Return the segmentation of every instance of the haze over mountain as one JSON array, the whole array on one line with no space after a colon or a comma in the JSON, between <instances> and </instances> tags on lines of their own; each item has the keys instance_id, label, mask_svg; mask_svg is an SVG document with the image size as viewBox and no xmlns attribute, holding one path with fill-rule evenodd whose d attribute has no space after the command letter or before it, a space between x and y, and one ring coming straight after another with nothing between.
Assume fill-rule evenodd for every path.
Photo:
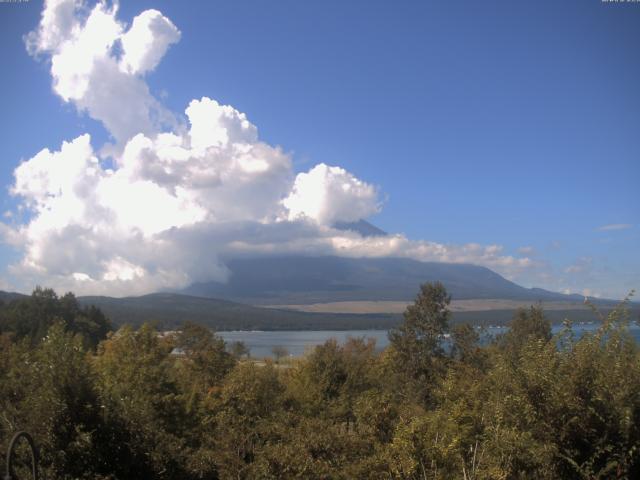
<instances>
[{"instance_id":1,"label":"haze over mountain","mask_svg":"<svg viewBox=\"0 0 640 480\"><path fill-rule=\"evenodd\" d=\"M389 234L368 221L361 219L355 222L337 222L333 224L333 228L344 231L350 231L358 233L364 237L370 237L385 236Z\"/></svg>"},{"instance_id":2,"label":"haze over mountain","mask_svg":"<svg viewBox=\"0 0 640 480\"><path fill-rule=\"evenodd\" d=\"M241 258L226 261L230 273L227 283L211 282L194 284L181 292L191 295L214 298L221 298L258 305L282 305L364 300L387 301L408 301L414 298L421 283L429 281L441 281L454 299L502 299L534 301L581 301L584 297L577 295L566 295L536 288L525 288L506 279L488 268L474 265L433 262L422 262L404 258L347 258L332 256L281 256L281 257Z\"/></svg>"},{"instance_id":3,"label":"haze over mountain","mask_svg":"<svg viewBox=\"0 0 640 480\"><path fill-rule=\"evenodd\" d=\"M547 306L546 315L555 323L569 317L575 321L593 321L596 317L582 304L583 296L566 295L537 288L524 288L487 268L475 265L417 261L404 258L363 258L284 256L279 257L241 258L227 260L226 265L230 272L228 283L214 282L195 284L179 293L164 293L118 298L103 296L79 296L80 304L97 306L117 325L156 322L161 329L177 329L186 321L197 322L217 330L334 330L387 329L399 324L405 305L414 299L420 285L425 282L441 281L452 296L453 321L489 325L509 323L515 309L541 301ZM10 302L24 295L0 291L0 301ZM603 312L611 309L612 302L604 300L596 300ZM640 312L638 304L631 304L634 319ZM356 227L369 228L366 224L360 223Z\"/></svg>"}]
</instances>

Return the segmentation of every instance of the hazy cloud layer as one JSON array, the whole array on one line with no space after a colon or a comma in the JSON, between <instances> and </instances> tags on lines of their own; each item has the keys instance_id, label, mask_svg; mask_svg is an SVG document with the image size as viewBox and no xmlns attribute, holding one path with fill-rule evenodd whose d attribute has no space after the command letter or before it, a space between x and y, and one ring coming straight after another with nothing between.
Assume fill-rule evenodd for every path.
<instances>
[{"instance_id":1,"label":"hazy cloud layer","mask_svg":"<svg viewBox=\"0 0 640 480\"><path fill-rule=\"evenodd\" d=\"M597 231L606 231L625 230L630 228L634 225L628 224L607 224L609 225L605 225L598 227Z\"/></svg>"},{"instance_id":2,"label":"hazy cloud layer","mask_svg":"<svg viewBox=\"0 0 640 480\"><path fill-rule=\"evenodd\" d=\"M534 255L535 253L535 248L531 246L524 246L517 249L518 253L522 255Z\"/></svg>"},{"instance_id":3,"label":"hazy cloud layer","mask_svg":"<svg viewBox=\"0 0 640 480\"><path fill-rule=\"evenodd\" d=\"M582 273L589 271L592 267L593 263L593 259L590 257L580 257L572 264L568 266L564 269L564 272L569 274Z\"/></svg>"},{"instance_id":4,"label":"hazy cloud layer","mask_svg":"<svg viewBox=\"0 0 640 480\"><path fill-rule=\"evenodd\" d=\"M71 0L47 0L40 24L26 39L29 53L50 62L53 91L64 100L102 123L116 142L110 169L99 158L88 134L63 142L57 150L44 149L17 167L11 193L21 201L21 208L31 213L27 222L0 225L0 233L7 242L22 250L22 261L10 267L17 288L29 289L36 283L87 293L120 295L140 294L166 288L182 288L195 281L223 279L228 273L220 257L293 253L353 256L399 256L431 261L464 262L485 265L511 277L536 265L530 258L506 255L499 245L448 245L425 241L412 241L401 235L366 237L331 227L337 222L352 222L377 213L381 208L379 189L342 168L321 163L296 176L289 154L260 140L258 130L242 112L207 97L192 100L185 110L188 125L181 124L151 93L143 77L155 69L172 44L180 40L180 30L157 10L145 10L128 25L117 19L117 7L99 3L93 7Z\"/></svg>"}]
</instances>

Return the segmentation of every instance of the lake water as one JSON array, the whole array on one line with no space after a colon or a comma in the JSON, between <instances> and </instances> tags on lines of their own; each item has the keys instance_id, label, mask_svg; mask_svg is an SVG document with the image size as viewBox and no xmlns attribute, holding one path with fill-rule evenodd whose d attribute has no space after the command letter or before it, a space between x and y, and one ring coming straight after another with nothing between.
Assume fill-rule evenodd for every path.
<instances>
[{"instance_id":1,"label":"lake water","mask_svg":"<svg viewBox=\"0 0 640 480\"><path fill-rule=\"evenodd\" d=\"M291 356L300 356L312 348L325 342L329 339L334 338L341 344L350 337L363 337L375 339L377 348L382 349L388 346L388 330L356 330L342 331L329 330L325 331L235 331L217 332L228 344L237 341L243 341L250 350L252 358L272 357L272 347L279 346L286 348ZM594 331L598 328L598 324L591 324L573 325L574 332L578 337L587 332ZM630 325L629 330L639 343L640 341L640 325ZM486 329L489 335L496 335L506 331L506 327L491 327ZM553 327L554 334L563 327L558 325Z\"/></svg>"}]
</instances>

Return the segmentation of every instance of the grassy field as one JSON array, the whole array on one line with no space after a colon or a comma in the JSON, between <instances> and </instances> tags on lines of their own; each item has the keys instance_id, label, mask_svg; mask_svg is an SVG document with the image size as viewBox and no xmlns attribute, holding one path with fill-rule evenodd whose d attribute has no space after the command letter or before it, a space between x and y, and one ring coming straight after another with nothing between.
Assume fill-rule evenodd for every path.
<instances>
[{"instance_id":1,"label":"grassy field","mask_svg":"<svg viewBox=\"0 0 640 480\"><path fill-rule=\"evenodd\" d=\"M411 302L395 301L344 301L337 302L290 305L270 305L266 308L285 309L304 312L322 313L351 314L401 314ZM498 299L472 299L468 300L455 300L451 302L450 308L452 312L472 312L502 310L514 310L518 308L527 308L532 305L532 301L525 301ZM546 311L589 310L589 307L581 302L546 302L542 304Z\"/></svg>"}]
</instances>

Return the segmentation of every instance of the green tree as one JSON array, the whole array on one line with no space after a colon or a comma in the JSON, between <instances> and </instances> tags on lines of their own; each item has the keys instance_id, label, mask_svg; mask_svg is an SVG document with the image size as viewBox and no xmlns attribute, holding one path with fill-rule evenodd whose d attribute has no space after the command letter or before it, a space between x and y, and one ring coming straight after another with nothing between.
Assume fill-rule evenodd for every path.
<instances>
[{"instance_id":1,"label":"green tree","mask_svg":"<svg viewBox=\"0 0 640 480\"><path fill-rule=\"evenodd\" d=\"M177 337L175 345L184 351L184 360L180 365L186 372L186 379L201 393L207 392L210 388L220 384L222 380L233 367L235 363L233 356L227 352L224 340L216 335L208 328L191 322L186 322Z\"/></svg>"},{"instance_id":2,"label":"green tree","mask_svg":"<svg viewBox=\"0 0 640 480\"><path fill-rule=\"evenodd\" d=\"M62 323L65 329L71 332L81 334L86 345L94 349L100 341L106 338L107 333L113 329L107 317L95 306L81 307L77 299L71 292L60 297L51 289L44 289L38 286L29 297L21 298L8 303L0 308L0 331L10 332L15 340L26 338L34 345L38 344L46 335L50 327L55 323Z\"/></svg>"},{"instance_id":3,"label":"green tree","mask_svg":"<svg viewBox=\"0 0 640 480\"><path fill-rule=\"evenodd\" d=\"M261 367L248 362L237 364L226 378L222 387L219 401L207 422L215 428L214 444L211 448L220 477L224 479L234 479L255 478L251 472L253 463L260 452L270 440L275 440L274 433L282 412L284 387L279 380L278 373L271 363Z\"/></svg>"},{"instance_id":4,"label":"green tree","mask_svg":"<svg viewBox=\"0 0 640 480\"><path fill-rule=\"evenodd\" d=\"M83 339L80 335L67 332L63 323L52 324L43 340L35 346L28 348L28 339L8 349L3 366L6 370L0 376L0 422L4 424L0 428L6 442L11 434L18 430L26 430L32 434L41 452L41 467L49 478L95 478L109 468L95 438L104 430L98 401Z\"/></svg>"},{"instance_id":5,"label":"green tree","mask_svg":"<svg viewBox=\"0 0 640 480\"><path fill-rule=\"evenodd\" d=\"M548 342L552 338L551 323L546 317L543 309L541 305L532 305L528 310L523 308L518 309L509 325L509 331L499 339L499 344L505 349L510 352L512 356L517 356L524 345L533 340L534 341Z\"/></svg>"},{"instance_id":6,"label":"green tree","mask_svg":"<svg viewBox=\"0 0 640 480\"><path fill-rule=\"evenodd\" d=\"M101 344L93 361L94 370L97 377L97 386L106 422L113 426L118 436L113 439L113 443L120 450L113 450L113 465L123 471L129 471L125 478L190 478L186 467L189 451L186 441L187 433L195 420L187 412L183 394L176 378L175 359L171 354L174 347L172 342L160 338L155 330L146 323L137 331L126 325Z\"/></svg>"},{"instance_id":7,"label":"green tree","mask_svg":"<svg viewBox=\"0 0 640 480\"><path fill-rule=\"evenodd\" d=\"M287 348L283 346L277 345L272 348L272 353L275 359L276 363L280 363L281 359L286 358L289 354L289 352Z\"/></svg>"},{"instance_id":8,"label":"green tree","mask_svg":"<svg viewBox=\"0 0 640 480\"><path fill-rule=\"evenodd\" d=\"M455 325L451 330L451 356L460 362L482 370L484 370L487 366L488 355L486 350L480 347L480 333L471 325L467 323Z\"/></svg>"},{"instance_id":9,"label":"green tree","mask_svg":"<svg viewBox=\"0 0 640 480\"><path fill-rule=\"evenodd\" d=\"M329 339L323 344L315 347L311 353L290 372L289 381L289 392L302 412L309 415L327 417L333 421L342 423L347 430L355 426L355 404L359 395L368 390L376 388L378 384L374 378L374 369L376 365L375 343L361 338L350 338L343 346L339 345L336 339Z\"/></svg>"},{"instance_id":10,"label":"green tree","mask_svg":"<svg viewBox=\"0 0 640 480\"><path fill-rule=\"evenodd\" d=\"M250 350L247 346L244 341L234 341L230 347L230 351L233 356L238 360L242 359L244 357L250 357Z\"/></svg>"},{"instance_id":11,"label":"green tree","mask_svg":"<svg viewBox=\"0 0 640 480\"><path fill-rule=\"evenodd\" d=\"M432 396L430 391L443 373L444 363L444 351L441 344L443 335L448 331L448 323L451 315L448 307L452 298L447 294L445 287L439 282L423 284L414 304L408 306L403 315L404 319L402 324L389 332L390 343L393 350L393 358L396 371L405 373L419 389L419 394L425 402L429 402Z\"/></svg>"}]
</instances>

